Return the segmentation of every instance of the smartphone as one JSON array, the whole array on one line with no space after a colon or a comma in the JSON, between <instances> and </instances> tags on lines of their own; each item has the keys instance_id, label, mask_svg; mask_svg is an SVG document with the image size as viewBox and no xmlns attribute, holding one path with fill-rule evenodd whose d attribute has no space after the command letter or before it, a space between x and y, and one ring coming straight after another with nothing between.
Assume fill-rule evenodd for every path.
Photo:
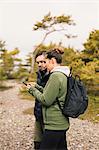
<instances>
[{"instance_id":1,"label":"smartphone","mask_svg":"<svg viewBox=\"0 0 99 150\"><path fill-rule=\"evenodd\" d=\"M27 83L23 81L23 84L27 86Z\"/></svg>"}]
</instances>

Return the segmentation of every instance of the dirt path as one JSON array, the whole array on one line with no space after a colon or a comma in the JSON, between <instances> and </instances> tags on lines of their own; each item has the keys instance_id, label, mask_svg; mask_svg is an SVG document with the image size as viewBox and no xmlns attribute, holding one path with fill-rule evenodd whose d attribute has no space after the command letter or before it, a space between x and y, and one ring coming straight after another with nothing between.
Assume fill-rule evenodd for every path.
<instances>
[{"instance_id":1,"label":"dirt path","mask_svg":"<svg viewBox=\"0 0 99 150\"><path fill-rule=\"evenodd\" d=\"M34 102L30 101L21 100L18 94L19 92L20 85L14 81L10 81L8 84L12 85L14 87L10 89L2 92L0 92L0 150L33 150L33 144L34 124L34 116L32 115L24 115L23 112L25 109L30 108L32 107L30 106L34 106ZM99 150L99 124L92 124L91 122L79 120L80 119L72 119L70 120L71 124L70 128L67 134L68 142L68 149L71 150Z\"/></svg>"},{"instance_id":2,"label":"dirt path","mask_svg":"<svg viewBox=\"0 0 99 150\"><path fill-rule=\"evenodd\" d=\"M33 137L33 127L34 119L33 115L24 115L22 111L33 106L33 102L29 101L22 100L20 99L18 94L19 92L20 85L13 81L12 82L10 81L9 85L11 85L14 87L10 89L2 92L0 92L0 150L30 150L32 149Z\"/></svg>"}]
</instances>

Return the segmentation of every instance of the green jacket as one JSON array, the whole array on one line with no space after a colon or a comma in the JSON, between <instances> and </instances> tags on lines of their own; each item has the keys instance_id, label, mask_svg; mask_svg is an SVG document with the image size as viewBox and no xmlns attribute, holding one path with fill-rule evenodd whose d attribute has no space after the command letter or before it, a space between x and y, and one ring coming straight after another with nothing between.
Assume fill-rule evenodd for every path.
<instances>
[{"instance_id":1,"label":"green jacket","mask_svg":"<svg viewBox=\"0 0 99 150\"><path fill-rule=\"evenodd\" d=\"M69 118L64 117L64 116L61 111L56 101L57 97L61 104L61 106L63 106L65 98L65 97L67 90L67 80L66 75L68 75L68 69L64 67L57 67L55 68L54 68L52 72L53 72L50 76L50 77L46 85L43 90L43 93L39 91L36 87L32 87L29 89L29 93L33 95L35 97L42 103L43 109L43 117L44 121L45 129L52 130L64 130L69 128Z\"/></svg>"}]
</instances>

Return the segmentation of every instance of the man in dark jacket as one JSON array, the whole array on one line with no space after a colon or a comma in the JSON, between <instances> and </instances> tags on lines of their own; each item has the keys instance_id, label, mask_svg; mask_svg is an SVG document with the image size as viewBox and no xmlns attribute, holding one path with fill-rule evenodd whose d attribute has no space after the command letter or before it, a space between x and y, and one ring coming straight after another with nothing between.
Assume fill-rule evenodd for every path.
<instances>
[{"instance_id":1,"label":"man in dark jacket","mask_svg":"<svg viewBox=\"0 0 99 150\"><path fill-rule=\"evenodd\" d=\"M43 120L42 109L42 105L36 98L35 103L34 111L35 119L35 127L34 142L34 149L36 150L40 148L40 144L42 139L43 129ZM38 64L37 81L37 84L43 87L45 86L47 81L48 81L49 77L49 73L47 72L45 58L46 52L44 51L40 51L36 56L35 61L36 59L36 63Z\"/></svg>"}]
</instances>

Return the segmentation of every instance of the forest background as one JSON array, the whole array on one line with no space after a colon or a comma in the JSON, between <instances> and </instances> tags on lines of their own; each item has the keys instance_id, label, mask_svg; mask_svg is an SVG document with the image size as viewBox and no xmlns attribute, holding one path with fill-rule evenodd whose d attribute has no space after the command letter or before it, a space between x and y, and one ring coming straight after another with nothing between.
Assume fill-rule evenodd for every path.
<instances>
[{"instance_id":1,"label":"forest background","mask_svg":"<svg viewBox=\"0 0 99 150\"><path fill-rule=\"evenodd\" d=\"M66 39L67 40L71 38L76 38L76 35L67 34L66 32L68 27L73 25L74 27L75 23L72 19L71 16L59 15L61 16L52 16L50 12L46 15L45 15L41 21L37 21L33 26L33 32L39 32L41 31L45 33L43 40L31 50L26 57L26 59L24 62L21 58L17 57L21 50L19 50L17 46L16 46L14 50L7 50L6 45L6 41L0 40L0 90L4 90L8 88L5 83L4 81L11 80L13 79L18 81L19 82L20 82L24 79L29 80L27 81L31 82L36 80L36 73L37 67L34 61L35 60L35 56L38 51L45 50L47 51L52 48L58 46L64 48L63 64L72 67L73 76L74 75L79 75L82 80L86 86L89 98L89 104L87 112L83 115L80 117L83 119L87 119L92 121L97 122L99 121L99 30L95 29L91 31L83 44L84 49L80 51L79 51L74 48L70 46L64 46L61 40L58 44L54 43L53 44L53 39L49 44L45 45L44 42L48 35L54 32L58 32L59 34L61 33ZM22 95L25 95L25 98L31 99L25 89L24 88L20 91Z\"/></svg>"}]
</instances>

